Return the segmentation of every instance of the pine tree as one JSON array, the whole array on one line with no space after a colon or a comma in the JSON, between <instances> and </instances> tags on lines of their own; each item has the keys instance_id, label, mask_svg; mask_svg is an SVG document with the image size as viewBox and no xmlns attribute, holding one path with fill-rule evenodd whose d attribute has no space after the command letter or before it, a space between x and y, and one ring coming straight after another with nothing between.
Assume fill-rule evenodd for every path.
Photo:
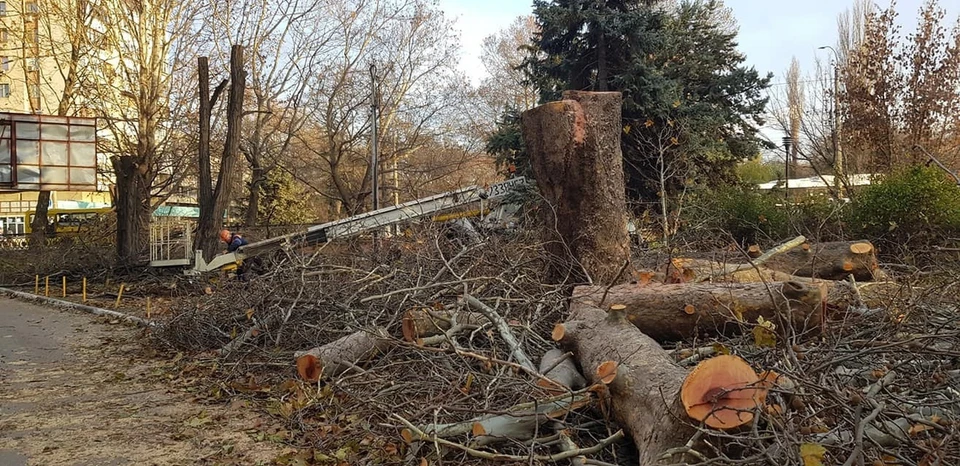
<instances>
[{"instance_id":1,"label":"pine tree","mask_svg":"<svg viewBox=\"0 0 960 466\"><path fill-rule=\"evenodd\" d=\"M767 100L761 96L771 77L761 78L755 70L743 66L744 56L737 51L734 28L720 21L726 12L719 1L684 2L674 9L667 9L659 1L627 0L535 0L534 13L540 28L524 66L531 83L539 89L542 103L559 99L563 89L623 92L623 152L631 197L653 200L693 181L708 184L735 179L734 169L737 162L756 155L761 143L756 133ZM491 152L510 157L516 166L525 166L523 153L516 151L519 136L514 134L516 121L506 118L488 148ZM496 152L509 146L512 152Z\"/></svg>"}]
</instances>

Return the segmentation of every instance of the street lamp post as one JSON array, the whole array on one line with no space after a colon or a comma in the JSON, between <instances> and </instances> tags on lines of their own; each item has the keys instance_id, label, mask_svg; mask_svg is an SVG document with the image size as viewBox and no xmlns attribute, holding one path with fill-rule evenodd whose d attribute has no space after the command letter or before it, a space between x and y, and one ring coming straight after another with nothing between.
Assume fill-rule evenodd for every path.
<instances>
[{"instance_id":1,"label":"street lamp post","mask_svg":"<svg viewBox=\"0 0 960 466\"><path fill-rule=\"evenodd\" d=\"M819 50L828 49L834 54L833 79L833 124L834 128L832 141L834 152L835 185L839 188L842 179L845 173L843 155L841 144L841 121L839 115L839 97L838 93L839 71L839 55L836 50L831 46L823 46L818 48Z\"/></svg>"},{"instance_id":2,"label":"street lamp post","mask_svg":"<svg viewBox=\"0 0 960 466\"><path fill-rule=\"evenodd\" d=\"M791 157L790 158L791 151L791 147L794 142L792 137L788 135L782 138L783 143L785 152L785 165L784 180L785 198L788 203L790 198L789 191L789 185Z\"/></svg>"}]
</instances>

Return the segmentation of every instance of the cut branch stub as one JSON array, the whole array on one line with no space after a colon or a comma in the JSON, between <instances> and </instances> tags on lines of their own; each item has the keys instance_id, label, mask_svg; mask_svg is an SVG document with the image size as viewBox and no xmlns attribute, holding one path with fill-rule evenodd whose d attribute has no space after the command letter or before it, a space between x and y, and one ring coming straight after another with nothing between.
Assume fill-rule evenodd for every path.
<instances>
[{"instance_id":1,"label":"cut branch stub","mask_svg":"<svg viewBox=\"0 0 960 466\"><path fill-rule=\"evenodd\" d=\"M316 382L320 377L322 373L322 364L318 358L311 354L306 354L296 359L296 363L297 371L301 378L310 382Z\"/></svg>"},{"instance_id":2,"label":"cut branch stub","mask_svg":"<svg viewBox=\"0 0 960 466\"><path fill-rule=\"evenodd\" d=\"M566 330L563 323L556 323L552 331L551 336L552 340L558 342L562 340L566 332Z\"/></svg>"},{"instance_id":3,"label":"cut branch stub","mask_svg":"<svg viewBox=\"0 0 960 466\"><path fill-rule=\"evenodd\" d=\"M764 404L767 393L755 371L742 359L733 355L722 355L701 362L686 378L681 389L681 400L688 415L695 420L704 422L708 427L719 429L732 429L751 422L754 416L753 412L756 407Z\"/></svg>"},{"instance_id":4,"label":"cut branch stub","mask_svg":"<svg viewBox=\"0 0 960 466\"><path fill-rule=\"evenodd\" d=\"M852 254L867 254L873 252L874 249L872 243L862 242L858 242L850 245L849 249Z\"/></svg>"},{"instance_id":5,"label":"cut branch stub","mask_svg":"<svg viewBox=\"0 0 960 466\"><path fill-rule=\"evenodd\" d=\"M597 379L605 385L608 385L614 381L617 375L618 365L616 361L605 361L598 366L597 371Z\"/></svg>"}]
</instances>

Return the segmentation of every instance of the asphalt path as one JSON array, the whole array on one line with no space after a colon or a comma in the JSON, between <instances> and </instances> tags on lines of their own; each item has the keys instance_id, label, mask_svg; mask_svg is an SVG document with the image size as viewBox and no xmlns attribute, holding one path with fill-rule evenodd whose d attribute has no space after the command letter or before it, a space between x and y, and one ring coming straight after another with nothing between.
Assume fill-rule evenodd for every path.
<instances>
[{"instance_id":1,"label":"asphalt path","mask_svg":"<svg viewBox=\"0 0 960 466\"><path fill-rule=\"evenodd\" d=\"M90 324L90 317L72 312L46 308L0 297L0 394L9 393L22 387L23 382L10 382L11 374L23 368L42 371L46 368L52 368L63 362L70 352L70 347L77 343L78 330ZM0 419L32 409L32 403L25 403L4 397L0 403ZM27 452L8 449L0 449L0 466L14 466L27 465ZM24 435L24 432L10 432L0 430L0 437Z\"/></svg>"}]
</instances>

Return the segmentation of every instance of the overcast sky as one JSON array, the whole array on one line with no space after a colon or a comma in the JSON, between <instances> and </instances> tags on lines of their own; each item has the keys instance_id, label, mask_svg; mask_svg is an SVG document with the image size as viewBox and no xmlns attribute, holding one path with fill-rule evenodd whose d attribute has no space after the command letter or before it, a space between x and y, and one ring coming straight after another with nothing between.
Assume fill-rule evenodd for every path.
<instances>
[{"instance_id":1,"label":"overcast sky","mask_svg":"<svg viewBox=\"0 0 960 466\"><path fill-rule=\"evenodd\" d=\"M805 74L813 69L814 58L818 53L823 60L829 59L830 51L818 51L816 47L835 44L837 16L853 4L852 0L805 0L800 2L780 0L725 0L725 4L732 9L739 25L739 48L747 56L747 64L756 67L761 73L772 72L776 75L774 82L783 82L782 77L793 56L797 57ZM531 14L533 2L526 0L440 0L440 5L451 17L455 18L462 35L461 39L463 54L460 67L474 79L480 78L484 71L479 59L482 39L509 25L517 16ZM912 29L923 0L898 0L897 6L904 33ZM940 4L946 6L950 26L960 12L960 0L941 0ZM878 4L884 7L888 5L888 1L881 0Z\"/></svg>"}]
</instances>

